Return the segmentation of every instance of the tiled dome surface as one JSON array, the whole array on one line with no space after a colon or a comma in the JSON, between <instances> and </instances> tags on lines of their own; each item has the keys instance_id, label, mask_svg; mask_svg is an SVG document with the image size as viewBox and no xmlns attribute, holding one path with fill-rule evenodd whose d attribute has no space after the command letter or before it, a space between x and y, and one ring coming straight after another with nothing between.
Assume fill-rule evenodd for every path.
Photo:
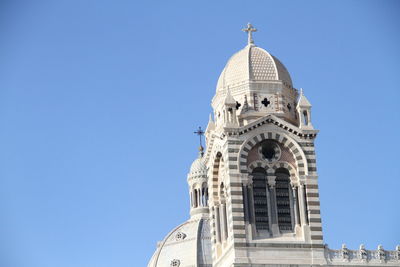
<instances>
[{"instance_id":1,"label":"tiled dome surface","mask_svg":"<svg viewBox=\"0 0 400 267\"><path fill-rule=\"evenodd\" d=\"M220 75L217 85L217 91L226 89L228 87L234 86L247 81L273 81L280 80L289 85L292 86L292 82L289 73L283 64L276 58L263 49L253 45L247 45L246 47L235 54L231 57Z\"/></svg>"},{"instance_id":2,"label":"tiled dome surface","mask_svg":"<svg viewBox=\"0 0 400 267\"><path fill-rule=\"evenodd\" d=\"M199 157L192 163L190 170L190 174L193 175L207 175L207 168L203 160L203 158Z\"/></svg>"}]
</instances>

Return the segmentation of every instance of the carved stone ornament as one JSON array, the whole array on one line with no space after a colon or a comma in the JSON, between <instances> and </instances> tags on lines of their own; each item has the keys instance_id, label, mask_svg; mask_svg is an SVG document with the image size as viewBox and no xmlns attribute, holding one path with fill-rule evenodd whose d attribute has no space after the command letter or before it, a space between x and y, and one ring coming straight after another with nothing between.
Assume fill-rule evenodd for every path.
<instances>
[{"instance_id":1,"label":"carved stone ornament","mask_svg":"<svg viewBox=\"0 0 400 267\"><path fill-rule=\"evenodd\" d=\"M349 252L345 244L343 244L341 249L340 252L342 259L347 260L349 260Z\"/></svg>"},{"instance_id":2,"label":"carved stone ornament","mask_svg":"<svg viewBox=\"0 0 400 267\"><path fill-rule=\"evenodd\" d=\"M181 241L185 239L186 238L186 234L182 232L177 232L175 236L176 241Z\"/></svg>"},{"instance_id":3,"label":"carved stone ornament","mask_svg":"<svg viewBox=\"0 0 400 267\"><path fill-rule=\"evenodd\" d=\"M173 267L179 267L180 265L180 260L176 259L173 259L171 262L170 266Z\"/></svg>"},{"instance_id":4,"label":"carved stone ornament","mask_svg":"<svg viewBox=\"0 0 400 267\"><path fill-rule=\"evenodd\" d=\"M395 256L397 260L400 260L400 245L397 245L396 248L396 255Z\"/></svg>"},{"instance_id":5,"label":"carved stone ornament","mask_svg":"<svg viewBox=\"0 0 400 267\"><path fill-rule=\"evenodd\" d=\"M362 244L361 244L359 249L358 254L359 259L363 261L367 261L368 259L368 254L366 250L364 245Z\"/></svg>"},{"instance_id":6,"label":"carved stone ornament","mask_svg":"<svg viewBox=\"0 0 400 267\"><path fill-rule=\"evenodd\" d=\"M379 245L377 251L377 255L380 261L383 262L386 260L386 251L384 250L382 245Z\"/></svg>"}]
</instances>

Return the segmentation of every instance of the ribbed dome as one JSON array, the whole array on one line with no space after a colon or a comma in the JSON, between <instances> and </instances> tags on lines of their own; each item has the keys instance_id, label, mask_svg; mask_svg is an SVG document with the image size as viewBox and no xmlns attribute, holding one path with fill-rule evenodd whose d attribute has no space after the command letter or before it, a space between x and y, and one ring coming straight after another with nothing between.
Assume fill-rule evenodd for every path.
<instances>
[{"instance_id":1,"label":"ribbed dome","mask_svg":"<svg viewBox=\"0 0 400 267\"><path fill-rule=\"evenodd\" d=\"M202 219L192 219L182 224L169 233L162 242L160 242L156 251L150 261L147 267L169 267L173 266L186 267L191 267L195 266L204 267L212 267L211 238L209 220L204 218Z\"/></svg>"},{"instance_id":2,"label":"ribbed dome","mask_svg":"<svg viewBox=\"0 0 400 267\"><path fill-rule=\"evenodd\" d=\"M204 162L202 157L199 157L193 162L191 166L189 175L194 176L203 175L207 175L207 168Z\"/></svg>"},{"instance_id":3,"label":"ribbed dome","mask_svg":"<svg viewBox=\"0 0 400 267\"><path fill-rule=\"evenodd\" d=\"M217 91L223 90L228 87L233 87L249 81L275 81L279 80L292 88L292 82L289 74L286 68L280 61L265 50L254 45L250 44L235 54L231 57L220 75L217 85Z\"/></svg>"}]
</instances>

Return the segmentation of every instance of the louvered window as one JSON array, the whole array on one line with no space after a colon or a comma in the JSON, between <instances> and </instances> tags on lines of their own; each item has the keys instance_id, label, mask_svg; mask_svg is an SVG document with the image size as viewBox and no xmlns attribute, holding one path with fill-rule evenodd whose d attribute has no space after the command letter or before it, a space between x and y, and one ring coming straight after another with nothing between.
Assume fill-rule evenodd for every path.
<instances>
[{"instance_id":1,"label":"louvered window","mask_svg":"<svg viewBox=\"0 0 400 267\"><path fill-rule=\"evenodd\" d=\"M260 168L256 168L253 172L253 196L254 206L255 224L257 230L269 230L268 217L268 206L267 191L266 174L264 170Z\"/></svg>"},{"instance_id":2,"label":"louvered window","mask_svg":"<svg viewBox=\"0 0 400 267\"><path fill-rule=\"evenodd\" d=\"M292 224L291 203L290 192L291 194L290 187L290 178L289 180L290 175L286 169L277 169L276 174L276 200L277 210L279 229L282 231L292 231L293 227Z\"/></svg>"}]
</instances>

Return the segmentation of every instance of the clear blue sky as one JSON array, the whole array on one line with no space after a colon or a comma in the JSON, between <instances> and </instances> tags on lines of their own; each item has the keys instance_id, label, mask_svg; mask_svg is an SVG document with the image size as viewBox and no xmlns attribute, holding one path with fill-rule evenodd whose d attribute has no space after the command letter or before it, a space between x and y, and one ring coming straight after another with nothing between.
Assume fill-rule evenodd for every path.
<instances>
[{"instance_id":1,"label":"clear blue sky","mask_svg":"<svg viewBox=\"0 0 400 267\"><path fill-rule=\"evenodd\" d=\"M256 43L278 57L287 67L297 88L303 87L308 98L313 105L312 124L321 131L316 141L324 240L331 248L339 248L342 242L355 249L364 242L369 250L380 244L391 250L400 242L399 187L399 156L400 2L396 1L155 1L91 1L85 0L45 1L1 0L0 8L0 267L145 267L158 242L174 227L188 218L188 199L186 175L192 161L195 157L198 139L192 133L199 125L206 126L217 79L228 58L246 44L246 35L239 30L250 20L259 30L254 36Z\"/></svg>"}]
</instances>

